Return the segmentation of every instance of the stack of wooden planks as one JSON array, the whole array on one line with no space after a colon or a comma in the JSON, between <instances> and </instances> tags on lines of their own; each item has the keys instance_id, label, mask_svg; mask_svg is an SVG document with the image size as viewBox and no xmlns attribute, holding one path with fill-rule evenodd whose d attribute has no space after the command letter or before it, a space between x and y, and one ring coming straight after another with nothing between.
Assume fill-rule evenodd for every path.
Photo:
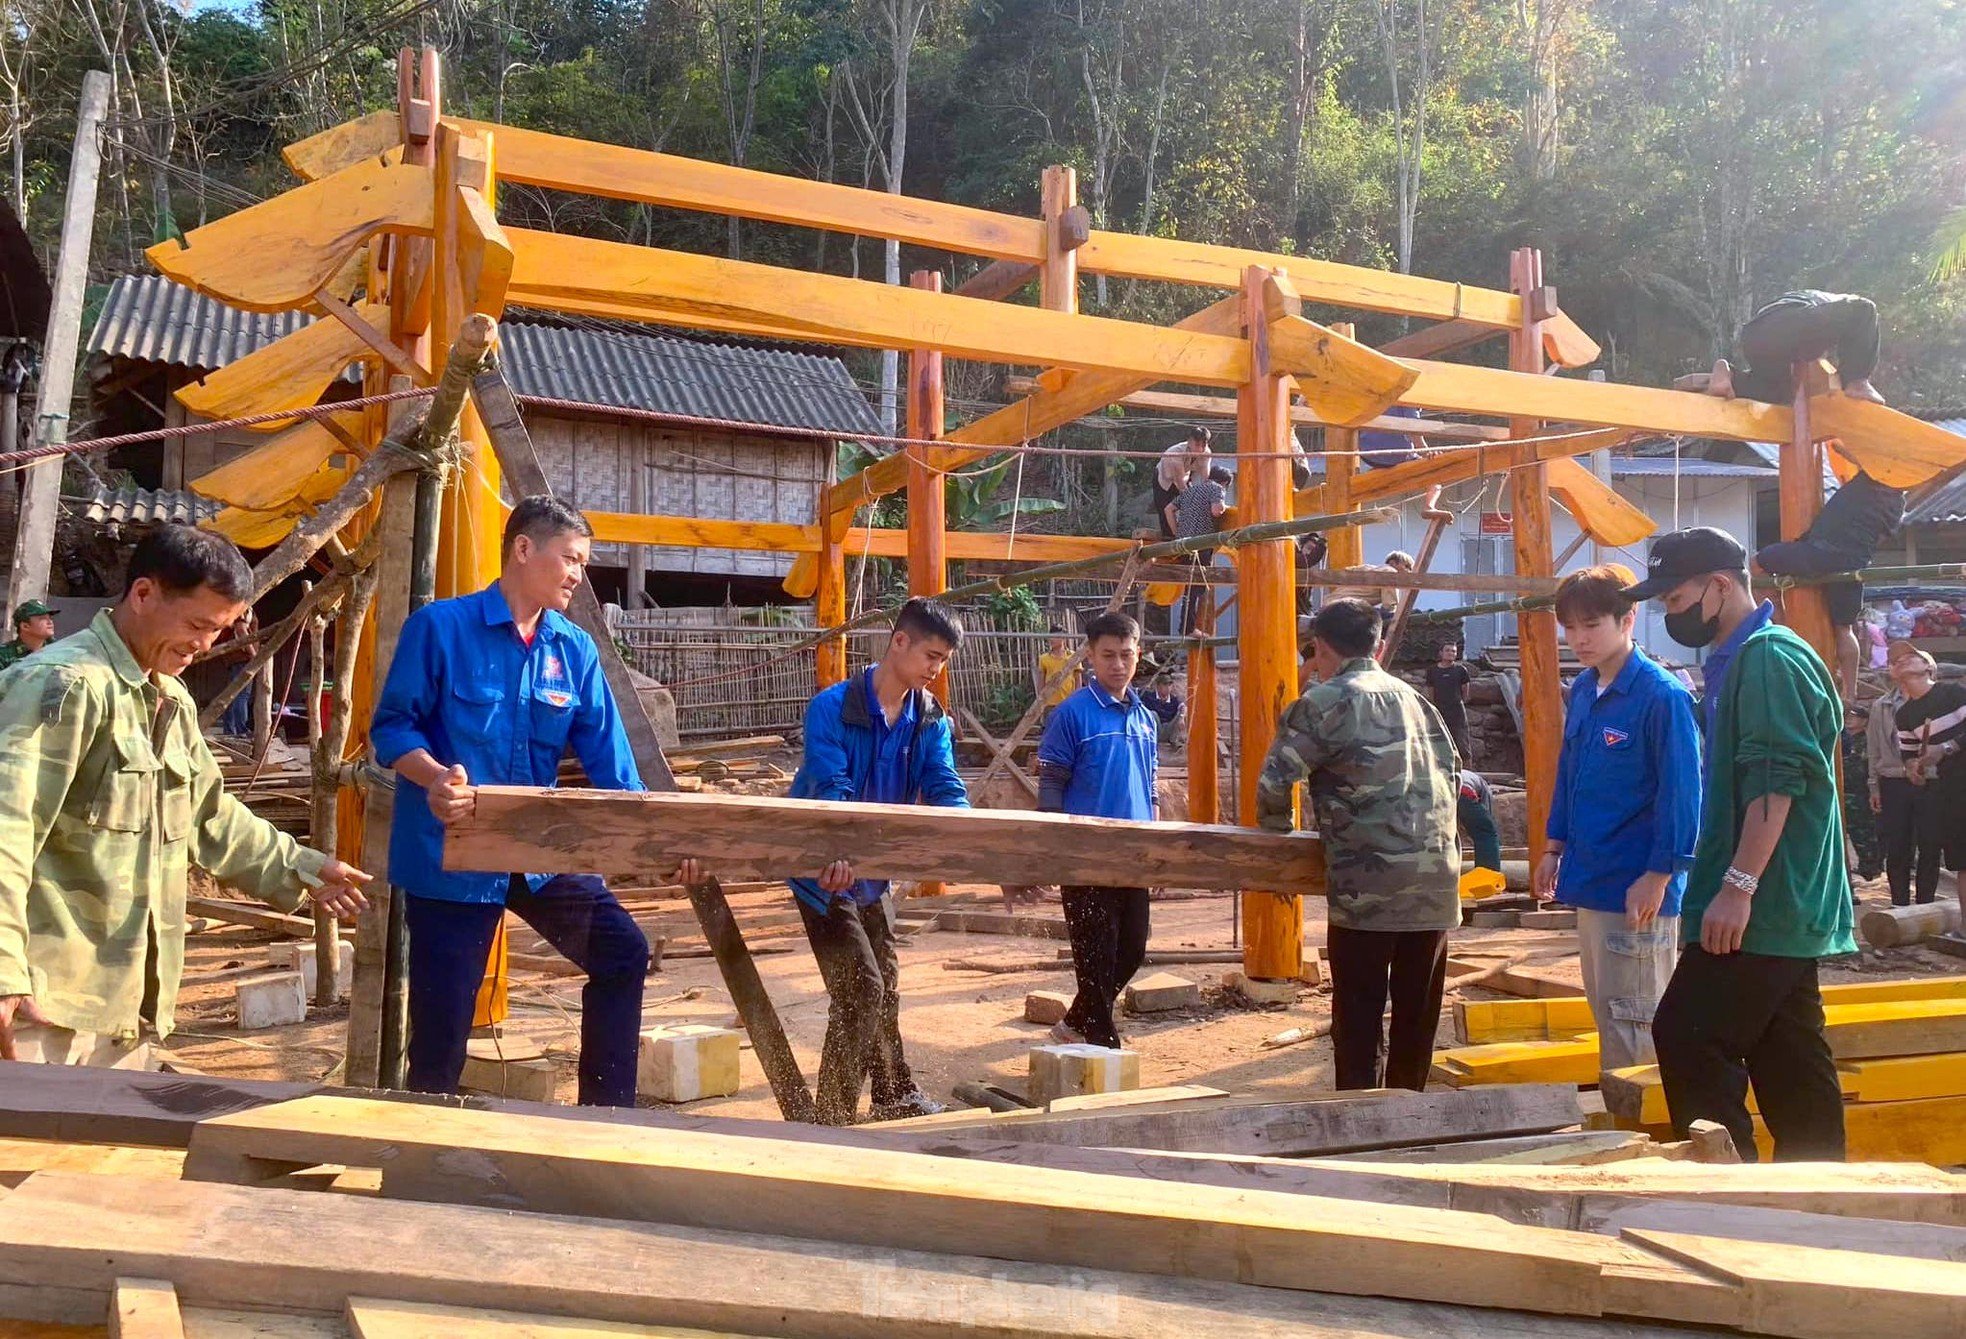
<instances>
[{"instance_id":1,"label":"stack of wooden planks","mask_svg":"<svg viewBox=\"0 0 1966 1339\"><path fill-rule=\"evenodd\" d=\"M831 1130L643 1111L610 1113L183 1080L167 1093L161 1075L9 1070L0 1079L0 1258L0 1317L87 1326L111 1335L523 1339L700 1333L804 1339L1005 1339L1303 1335L1349 1339L1452 1333L1465 1339L1665 1339L1685 1326L1802 1339L1844 1339L1860 1322L1904 1339L1957 1335L1966 1323L1966 1179L1922 1167L1700 1166L1649 1158L1585 1167L1344 1160L1105 1146L1110 1137L1157 1137L1165 1129L1136 1109L1123 1129L1099 1108L1023 1122L1081 1129L1040 1143L957 1127ZM1322 1122L1412 1143L1442 1117L1409 1094L1361 1094L1294 1103L1359 1111ZM1483 1102L1548 1120L1569 1114L1548 1091L1495 1089L1441 1095L1464 1121ZM1211 1109L1225 1131L1284 1128L1232 1099L1190 1103L1182 1128L1197 1140ZM51 1139L86 1134L121 1146L88 1152ZM1296 1138L1315 1142L1319 1119L1305 1120Z\"/></svg>"},{"instance_id":2,"label":"stack of wooden planks","mask_svg":"<svg viewBox=\"0 0 1966 1339\"><path fill-rule=\"evenodd\" d=\"M1824 986L1826 1032L1844 1078L1851 1157L1871 1159L1909 1159L1944 1166L1966 1164L1966 975ZM1436 1053L1435 1078L1454 1087L1535 1082L1602 1085L1606 1109L1627 1128L1663 1131L1669 1122L1655 1066L1600 1073L1597 1038L1588 1004L1582 997L1458 1003L1455 1010L1457 1038L1469 1044ZM1770 1146L1764 1131L1757 1132L1764 1150Z\"/></svg>"}]
</instances>

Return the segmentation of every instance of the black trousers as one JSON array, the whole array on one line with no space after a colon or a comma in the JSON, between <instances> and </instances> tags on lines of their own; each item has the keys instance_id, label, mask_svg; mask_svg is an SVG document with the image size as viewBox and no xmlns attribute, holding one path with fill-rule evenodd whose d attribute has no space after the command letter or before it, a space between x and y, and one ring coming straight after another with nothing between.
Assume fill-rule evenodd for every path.
<instances>
[{"instance_id":1,"label":"black trousers","mask_svg":"<svg viewBox=\"0 0 1966 1339\"><path fill-rule=\"evenodd\" d=\"M799 910L831 1003L814 1100L818 1116L823 1123L845 1125L855 1121L862 1084L871 1079L873 1104L878 1107L901 1100L915 1089L915 1082L905 1060L899 1028L898 954L885 900L861 907L848 898L835 896L822 914L799 899Z\"/></svg>"},{"instance_id":2,"label":"black trousers","mask_svg":"<svg viewBox=\"0 0 1966 1339\"><path fill-rule=\"evenodd\" d=\"M1942 779L1935 778L1922 785L1912 785L1908 780L1903 783L1910 792L1910 819L1916 851L1915 864L1914 901L1920 904L1932 903L1936 897L1942 863L1952 836L1950 825L1957 819L1957 809L1950 791ZM1897 902L1895 886L1892 899Z\"/></svg>"},{"instance_id":3,"label":"black trousers","mask_svg":"<svg viewBox=\"0 0 1966 1339\"><path fill-rule=\"evenodd\" d=\"M1330 926L1325 950L1332 972L1332 1028L1336 1086L1340 1091L1387 1087L1423 1091L1429 1074L1445 984L1448 931L1372 931ZM1389 995L1391 1004L1390 1036L1386 1035L1385 1019Z\"/></svg>"},{"instance_id":4,"label":"black trousers","mask_svg":"<svg viewBox=\"0 0 1966 1339\"><path fill-rule=\"evenodd\" d=\"M1063 1021L1095 1045L1117 1048L1121 1043L1112 1011L1120 993L1144 962L1150 929L1150 905L1148 889L1133 887L1064 886L1061 892L1077 983L1077 994Z\"/></svg>"},{"instance_id":5,"label":"black trousers","mask_svg":"<svg viewBox=\"0 0 1966 1339\"><path fill-rule=\"evenodd\" d=\"M1911 905L1914 867L1920 855L1916 809L1918 788L1904 777L1881 777L1878 782L1880 805L1877 828L1883 850L1891 900L1894 906ZM1935 850L1932 878L1935 889L1937 875Z\"/></svg>"},{"instance_id":6,"label":"black trousers","mask_svg":"<svg viewBox=\"0 0 1966 1339\"><path fill-rule=\"evenodd\" d=\"M1880 335L1876 307L1869 299L1851 296L1836 302L1813 306L1772 305L1755 314L1740 330L1735 344L1748 369L1734 379L1740 396L1782 404L1794 397L1792 366L1797 361L1828 356L1846 384L1871 377L1880 357Z\"/></svg>"},{"instance_id":7,"label":"black trousers","mask_svg":"<svg viewBox=\"0 0 1966 1339\"><path fill-rule=\"evenodd\" d=\"M1846 1153L1843 1103L1838 1076L1826 1034L1816 960L1745 953L1714 955L1695 945L1686 947L1654 1017L1653 1036L1670 1117L1679 1138L1685 1139L1694 1120L1713 1120L1727 1127L1744 1162L1758 1161L1753 1122L1745 1103L1751 1081L1760 1113L1774 1141L1776 1161L1841 1161Z\"/></svg>"}]
</instances>

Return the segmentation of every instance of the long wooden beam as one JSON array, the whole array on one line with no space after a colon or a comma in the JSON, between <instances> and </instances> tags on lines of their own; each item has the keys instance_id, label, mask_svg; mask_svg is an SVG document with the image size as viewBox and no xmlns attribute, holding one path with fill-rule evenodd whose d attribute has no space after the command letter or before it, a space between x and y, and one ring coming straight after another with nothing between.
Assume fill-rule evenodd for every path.
<instances>
[{"instance_id":1,"label":"long wooden beam","mask_svg":"<svg viewBox=\"0 0 1966 1339\"><path fill-rule=\"evenodd\" d=\"M820 527L793 523L737 521L681 516L653 516L625 513L585 512L599 542L665 547L692 547L805 554L821 551ZM945 536L950 560L1052 562L1077 560L1132 548L1132 541L1110 537L951 531ZM852 528L847 531L840 544L846 554L888 558L906 557L906 530Z\"/></svg>"},{"instance_id":2,"label":"long wooden beam","mask_svg":"<svg viewBox=\"0 0 1966 1339\"><path fill-rule=\"evenodd\" d=\"M1323 844L1314 838L1237 828L1164 823L1140 824L1056 814L811 801L766 797L480 787L474 816L448 828L443 861L446 869L547 869L611 873L673 868L682 858L697 857L722 877L812 876L837 859L851 860L860 876L1034 885L1050 882L1096 886L1122 870L1152 886L1214 889L1260 887L1320 896L1324 887Z\"/></svg>"},{"instance_id":3,"label":"long wooden beam","mask_svg":"<svg viewBox=\"0 0 1966 1339\"><path fill-rule=\"evenodd\" d=\"M812 340L882 348L932 347L953 356L1010 363L1038 362L1092 371L1123 372L1153 380L1183 380L1231 386L1248 375L1248 348L1240 338L1098 317L1068 314L763 265L523 229L511 229L516 261L507 298L516 303L579 312L601 305L611 311L648 309L645 319L719 329L734 321L746 329L776 321Z\"/></svg>"},{"instance_id":4,"label":"long wooden beam","mask_svg":"<svg viewBox=\"0 0 1966 1339\"><path fill-rule=\"evenodd\" d=\"M1349 499L1352 506L1364 506L1412 495L1436 484L1448 485L1494 474L1504 473L1535 463L1576 456L1616 446L1633 436L1628 429L1603 430L1551 436L1532 441L1518 441L1490 448L1476 448L1436 454L1407 464L1357 473L1351 484ZM1328 510L1324 485L1313 485L1294 493L1295 515L1319 515Z\"/></svg>"},{"instance_id":5,"label":"long wooden beam","mask_svg":"<svg viewBox=\"0 0 1966 1339\"><path fill-rule=\"evenodd\" d=\"M1185 417L1234 419L1238 410L1233 397L1162 391L1139 391L1112 402L1123 407L1160 411ZM1439 437L1445 440L1507 440L1509 430L1499 425L1461 423L1435 419L1380 416L1356 426L1363 430L1387 431L1413 436ZM1295 423L1316 426L1332 426L1331 420L1306 404L1292 404L1291 419ZM1004 388L1012 394L1025 394L1042 388L1038 379L1015 375L1006 379Z\"/></svg>"}]
</instances>

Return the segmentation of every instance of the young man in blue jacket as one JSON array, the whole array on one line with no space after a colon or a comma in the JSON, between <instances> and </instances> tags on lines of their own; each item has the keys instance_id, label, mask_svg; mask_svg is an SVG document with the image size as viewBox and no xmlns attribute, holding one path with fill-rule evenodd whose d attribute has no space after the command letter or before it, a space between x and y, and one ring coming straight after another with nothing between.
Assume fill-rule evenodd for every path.
<instances>
[{"instance_id":1,"label":"young man in blue jacket","mask_svg":"<svg viewBox=\"0 0 1966 1339\"><path fill-rule=\"evenodd\" d=\"M563 614L584 576L593 532L583 515L549 495L521 498L505 526L500 580L482 591L429 604L407 619L375 711L370 738L377 762L399 775L390 840L389 878L405 892L409 947L408 1088L425 1092L455 1092L490 947L507 909L517 914L588 975L582 998L579 1104L630 1107L635 1104L641 1007L648 960L647 938L600 878L586 874L445 872L441 863L444 827L472 813L477 785L553 786L570 745L596 788L639 791L644 788L592 639Z\"/></svg>"},{"instance_id":2,"label":"young man in blue jacket","mask_svg":"<svg viewBox=\"0 0 1966 1339\"><path fill-rule=\"evenodd\" d=\"M1155 788L1158 748L1156 713L1131 686L1140 656L1140 626L1127 614L1112 612L1093 617L1086 626L1086 659L1092 678L1053 710L1038 751L1041 811L1150 822L1157 816ZM1116 1048L1122 1044L1112 1014L1117 996L1144 961L1149 933L1149 893L1147 887L1065 886L1062 895L1078 987L1076 997L1054 1034L1059 1040Z\"/></svg>"},{"instance_id":3,"label":"young man in blue jacket","mask_svg":"<svg viewBox=\"0 0 1966 1339\"><path fill-rule=\"evenodd\" d=\"M1578 910L1580 959L1585 992L1598 1028L1603 1069L1654 1063L1651 1021L1678 959L1681 900L1698 838L1701 787L1699 733L1690 692L1634 644L1634 604L1623 592L1631 577L1623 568L1594 567L1566 576L1556 592L1556 612L1569 646L1586 668L1571 684L1545 854L1536 871L1535 892L1541 900L1554 896Z\"/></svg>"},{"instance_id":4,"label":"young man in blue jacket","mask_svg":"<svg viewBox=\"0 0 1966 1339\"><path fill-rule=\"evenodd\" d=\"M951 724L928 688L961 644L962 627L949 608L919 596L901 606L880 663L816 695L805 715L803 760L789 791L791 798L968 807L967 791L955 768ZM898 962L887 881L857 879L850 860L840 860L812 879L789 881L831 1001L815 1097L819 1119L835 1125L855 1122L862 1083L871 1078L875 1119L931 1114L943 1109L919 1089L905 1061L899 1027Z\"/></svg>"}]
</instances>

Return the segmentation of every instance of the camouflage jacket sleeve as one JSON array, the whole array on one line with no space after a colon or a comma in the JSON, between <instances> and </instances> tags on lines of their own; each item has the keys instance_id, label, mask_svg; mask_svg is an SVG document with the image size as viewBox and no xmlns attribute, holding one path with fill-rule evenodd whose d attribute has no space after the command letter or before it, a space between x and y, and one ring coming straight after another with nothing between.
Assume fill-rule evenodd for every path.
<instances>
[{"instance_id":1,"label":"camouflage jacket sleeve","mask_svg":"<svg viewBox=\"0 0 1966 1339\"><path fill-rule=\"evenodd\" d=\"M1307 697L1300 697L1286 708L1258 782L1256 812L1259 826L1270 831L1289 832L1294 828L1294 790L1325 760L1326 750L1320 730L1321 714Z\"/></svg>"},{"instance_id":2,"label":"camouflage jacket sleeve","mask_svg":"<svg viewBox=\"0 0 1966 1339\"><path fill-rule=\"evenodd\" d=\"M60 669L38 674L25 670L0 682L0 995L31 994L27 949L28 901L36 860L80 768L87 744L102 714L102 706L80 679Z\"/></svg>"},{"instance_id":3,"label":"camouflage jacket sleeve","mask_svg":"<svg viewBox=\"0 0 1966 1339\"><path fill-rule=\"evenodd\" d=\"M210 872L220 882L242 890L282 910L291 911L298 907L307 891L319 886L326 855L301 846L290 836L259 817L224 789L222 770L207 744L193 725L185 742L192 771L193 823L188 854L192 862Z\"/></svg>"}]
</instances>

